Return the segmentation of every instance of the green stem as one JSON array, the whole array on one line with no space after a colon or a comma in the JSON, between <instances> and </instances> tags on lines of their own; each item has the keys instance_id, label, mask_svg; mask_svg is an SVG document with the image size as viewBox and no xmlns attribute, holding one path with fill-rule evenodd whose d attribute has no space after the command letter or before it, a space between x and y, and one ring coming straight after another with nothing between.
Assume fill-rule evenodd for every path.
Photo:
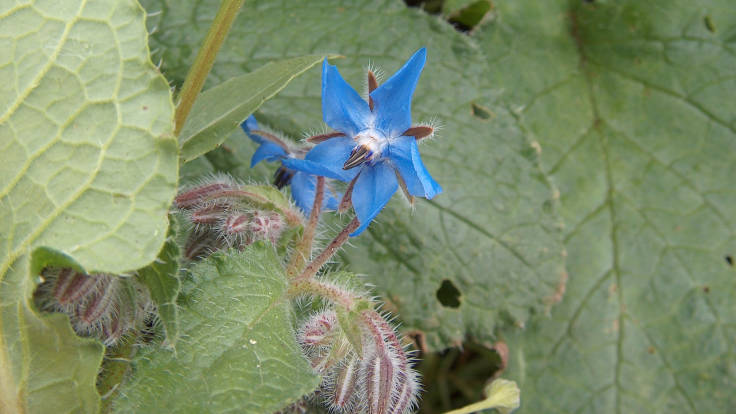
<instances>
[{"instance_id":1,"label":"green stem","mask_svg":"<svg viewBox=\"0 0 736 414\"><path fill-rule=\"evenodd\" d=\"M312 246L321 210L325 186L325 178L322 176L318 176L317 181L314 201L308 222L301 239L295 251L292 256L290 263L287 270L287 275L291 278L295 277L302 269L307 259L311 256Z\"/></svg>"},{"instance_id":2,"label":"green stem","mask_svg":"<svg viewBox=\"0 0 736 414\"><path fill-rule=\"evenodd\" d=\"M295 280L290 284L288 291L288 295L293 298L303 294L307 294L328 299L336 305L343 308L347 311L354 309L358 301L361 301L361 297L354 294L348 290L329 282L322 281L315 278Z\"/></svg>"},{"instance_id":3,"label":"green stem","mask_svg":"<svg viewBox=\"0 0 736 414\"><path fill-rule=\"evenodd\" d=\"M223 0L216 16L202 45L199 50L195 60L188 73L183 86L179 95L175 116L175 135L178 137L213 65L216 56L229 31L238 12L245 0Z\"/></svg>"},{"instance_id":4,"label":"green stem","mask_svg":"<svg viewBox=\"0 0 736 414\"><path fill-rule=\"evenodd\" d=\"M300 281L312 278L319 270L349 238L349 234L356 230L361 225L356 216L333 240L320 254L309 263L299 276L293 279L295 281Z\"/></svg>"}]
</instances>

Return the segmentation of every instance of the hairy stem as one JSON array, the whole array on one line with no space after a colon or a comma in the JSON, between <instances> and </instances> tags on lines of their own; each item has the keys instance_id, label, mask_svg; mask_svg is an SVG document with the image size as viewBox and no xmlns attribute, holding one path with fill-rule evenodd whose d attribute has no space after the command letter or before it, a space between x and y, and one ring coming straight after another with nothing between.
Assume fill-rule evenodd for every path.
<instances>
[{"instance_id":1,"label":"hairy stem","mask_svg":"<svg viewBox=\"0 0 736 414\"><path fill-rule=\"evenodd\" d=\"M202 45L199 50L194 62L188 73L181 91L179 97L175 115L175 135L179 136L194 103L198 96L213 65L216 56L229 31L238 12L245 0L223 0L216 16Z\"/></svg>"},{"instance_id":2,"label":"hairy stem","mask_svg":"<svg viewBox=\"0 0 736 414\"><path fill-rule=\"evenodd\" d=\"M325 298L348 311L354 308L355 304L363 299L348 290L334 284L328 281L323 281L316 278L303 279L296 280L290 285L288 293L290 297L296 297L305 294Z\"/></svg>"},{"instance_id":3,"label":"hairy stem","mask_svg":"<svg viewBox=\"0 0 736 414\"><path fill-rule=\"evenodd\" d=\"M305 229L302 237L293 254L287 270L287 274L290 278L296 276L299 271L301 271L307 259L311 254L312 246L320 214L324 196L325 180L324 176L318 176L316 185L315 196L312 208L307 225Z\"/></svg>"},{"instance_id":4,"label":"hairy stem","mask_svg":"<svg viewBox=\"0 0 736 414\"><path fill-rule=\"evenodd\" d=\"M360 223L356 216L333 240L319 255L310 262L300 275L293 280L298 281L313 278L314 276L319 270L349 238L349 235L359 227Z\"/></svg>"}]
</instances>

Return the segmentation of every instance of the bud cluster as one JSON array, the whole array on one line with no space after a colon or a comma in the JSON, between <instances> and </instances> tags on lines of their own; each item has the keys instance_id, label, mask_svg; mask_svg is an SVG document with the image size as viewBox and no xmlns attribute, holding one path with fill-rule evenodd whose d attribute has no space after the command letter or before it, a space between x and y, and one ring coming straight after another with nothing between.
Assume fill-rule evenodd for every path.
<instances>
[{"instance_id":1,"label":"bud cluster","mask_svg":"<svg viewBox=\"0 0 736 414\"><path fill-rule=\"evenodd\" d=\"M399 414L410 412L417 405L417 396L420 389L418 375L410 365L410 358L401 343L395 330L383 316L370 308L359 313L353 321L359 323L361 330L361 350L354 349L341 327L335 310L326 310L311 316L299 329L297 337L305 353L315 370L321 374L324 378L319 391L323 403L333 412L340 413Z\"/></svg>"},{"instance_id":2,"label":"bud cluster","mask_svg":"<svg viewBox=\"0 0 736 414\"><path fill-rule=\"evenodd\" d=\"M43 282L36 292L36 302L43 311L67 313L76 333L82 336L90 336L100 339L105 345L113 346L132 331L143 329L145 322L153 317L155 310L147 288L134 277L125 277L102 273L88 275L69 268L47 268L42 271Z\"/></svg>"},{"instance_id":3,"label":"bud cluster","mask_svg":"<svg viewBox=\"0 0 736 414\"><path fill-rule=\"evenodd\" d=\"M226 248L235 248L242 249L256 241L267 240L276 245L287 227L286 218L279 212L261 208L253 200L259 196L245 190L243 185L226 175L218 175L205 180L200 184L180 192L175 199L175 206L182 211L193 229L187 241L183 255L190 260L204 257L216 250Z\"/></svg>"}]
</instances>

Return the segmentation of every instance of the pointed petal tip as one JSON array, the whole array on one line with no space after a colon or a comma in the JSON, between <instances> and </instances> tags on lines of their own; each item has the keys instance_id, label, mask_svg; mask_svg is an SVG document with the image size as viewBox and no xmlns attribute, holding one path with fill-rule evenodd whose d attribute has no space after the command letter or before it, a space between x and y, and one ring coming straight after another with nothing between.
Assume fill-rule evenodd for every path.
<instances>
[{"instance_id":1,"label":"pointed petal tip","mask_svg":"<svg viewBox=\"0 0 736 414\"><path fill-rule=\"evenodd\" d=\"M419 57L425 60L426 60L426 47L423 47L421 48L415 52L412 58L417 57Z\"/></svg>"},{"instance_id":2,"label":"pointed petal tip","mask_svg":"<svg viewBox=\"0 0 736 414\"><path fill-rule=\"evenodd\" d=\"M422 48L413 54L398 71L397 71L385 82L369 94L374 103L374 111L376 118L375 124L376 128L391 136L397 136L411 127L411 105L412 97L426 61L426 49Z\"/></svg>"},{"instance_id":3,"label":"pointed petal tip","mask_svg":"<svg viewBox=\"0 0 736 414\"><path fill-rule=\"evenodd\" d=\"M372 117L368 104L344 79L336 66L328 64L326 59L323 63L322 82L322 103L323 121L329 126L336 130L352 136L368 126Z\"/></svg>"}]
</instances>

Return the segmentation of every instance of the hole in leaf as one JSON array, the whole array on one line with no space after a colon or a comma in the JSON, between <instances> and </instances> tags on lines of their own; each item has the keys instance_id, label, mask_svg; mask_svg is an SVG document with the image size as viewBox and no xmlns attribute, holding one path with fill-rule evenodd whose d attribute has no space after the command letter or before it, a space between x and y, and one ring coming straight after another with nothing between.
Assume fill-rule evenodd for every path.
<instances>
[{"instance_id":1,"label":"hole in leaf","mask_svg":"<svg viewBox=\"0 0 736 414\"><path fill-rule=\"evenodd\" d=\"M472 111L472 115L477 118L483 121L488 121L494 118L495 114L489 109L475 103L471 103Z\"/></svg>"},{"instance_id":2,"label":"hole in leaf","mask_svg":"<svg viewBox=\"0 0 736 414\"><path fill-rule=\"evenodd\" d=\"M729 266L734 266L734 260L732 256L731 255L727 255L726 254L725 259Z\"/></svg>"},{"instance_id":3,"label":"hole in leaf","mask_svg":"<svg viewBox=\"0 0 736 414\"><path fill-rule=\"evenodd\" d=\"M443 0L404 0L405 4L410 7L415 7L420 8L427 13L436 15L442 13Z\"/></svg>"},{"instance_id":4,"label":"hole in leaf","mask_svg":"<svg viewBox=\"0 0 736 414\"><path fill-rule=\"evenodd\" d=\"M459 31L464 32L468 32L474 29L491 11L493 6L490 0L479 0L451 14L448 18L448 22L454 26Z\"/></svg>"},{"instance_id":5,"label":"hole in leaf","mask_svg":"<svg viewBox=\"0 0 736 414\"><path fill-rule=\"evenodd\" d=\"M460 306L460 299L461 293L455 285L449 280L445 279L436 293L437 298L444 307L457 308Z\"/></svg>"}]
</instances>

